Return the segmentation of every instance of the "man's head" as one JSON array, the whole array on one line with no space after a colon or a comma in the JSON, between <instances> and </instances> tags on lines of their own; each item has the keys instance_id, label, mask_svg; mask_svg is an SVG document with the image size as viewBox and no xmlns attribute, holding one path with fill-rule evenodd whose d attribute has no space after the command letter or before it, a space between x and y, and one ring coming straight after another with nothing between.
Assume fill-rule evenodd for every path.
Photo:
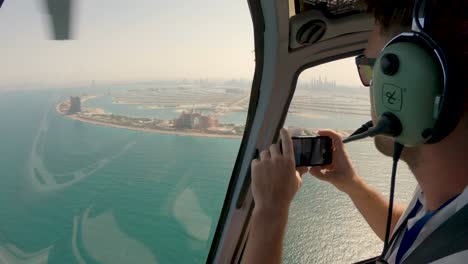
<instances>
[{"instance_id":1,"label":"man's head","mask_svg":"<svg viewBox=\"0 0 468 264\"><path fill-rule=\"evenodd\" d=\"M467 0L453 1L429 0L432 8L426 13L430 15L426 28L431 37L442 47L448 58L450 69L455 68L454 74L460 79L455 82L458 84L464 84L468 83L467 76L463 74L467 71L468 50L467 49L468 43L467 39L468 35L467 22ZM386 43L392 38L404 31L409 31L412 19L412 11L414 4L414 0L365 0L369 12L374 13L376 20L376 25L369 39L367 48L364 54L369 58L376 58ZM387 155L391 155L393 151L393 139L384 137L376 137L375 140L376 147L383 153ZM407 148L402 158L410 163L417 163L421 148L417 147ZM374 104L372 101L373 96L371 88L372 117L375 123L377 118L374 112ZM466 87L460 86L459 89L464 89L465 93L465 113L466 111ZM466 128L466 118L463 118L464 127ZM451 16L453 12L457 13L456 17ZM459 40L458 44L453 42L454 39Z\"/></svg>"},{"instance_id":2,"label":"man's head","mask_svg":"<svg viewBox=\"0 0 468 264\"><path fill-rule=\"evenodd\" d=\"M409 1L401 0L365 0L367 7L367 11L374 14L375 20L375 26L368 40L368 44L364 54L367 58L374 59L378 57L385 44L394 37L402 32L410 30L411 26L413 0ZM385 137L377 136L374 140L377 149L385 155L392 155L393 151L393 139ZM370 88L371 108L371 113L374 124L376 123L377 117L374 110L373 93L372 87ZM401 158L405 158L406 154Z\"/></svg>"}]
</instances>

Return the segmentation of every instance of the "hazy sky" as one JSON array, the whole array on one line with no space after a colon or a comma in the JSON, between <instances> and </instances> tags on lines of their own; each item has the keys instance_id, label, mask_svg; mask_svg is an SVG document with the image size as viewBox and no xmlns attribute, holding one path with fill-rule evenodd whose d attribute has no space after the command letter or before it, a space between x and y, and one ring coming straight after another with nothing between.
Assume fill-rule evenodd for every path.
<instances>
[{"instance_id":1,"label":"hazy sky","mask_svg":"<svg viewBox=\"0 0 468 264\"><path fill-rule=\"evenodd\" d=\"M146 80L192 78L229 79L236 78L252 79L254 69L253 38L251 20L246 0L180 0L176 1L148 0L75 0L74 35L75 41L50 41L50 30L48 18L42 5L43 0L6 0L0 11L0 53L0 87L16 84L57 83L97 80ZM345 60L332 67L325 67L313 70L314 74L326 75L342 84L359 85L352 60Z\"/></svg>"}]
</instances>

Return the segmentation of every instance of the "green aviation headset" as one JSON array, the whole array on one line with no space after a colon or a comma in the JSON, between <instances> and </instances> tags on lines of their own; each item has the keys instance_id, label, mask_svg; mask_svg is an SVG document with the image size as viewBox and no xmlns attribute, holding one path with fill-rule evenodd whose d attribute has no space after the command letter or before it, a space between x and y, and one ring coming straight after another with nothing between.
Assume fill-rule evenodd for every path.
<instances>
[{"instance_id":1,"label":"green aviation headset","mask_svg":"<svg viewBox=\"0 0 468 264\"><path fill-rule=\"evenodd\" d=\"M417 0L414 10L412 31L403 33L395 37L386 45L377 59L374 67L373 80L374 102L376 115L380 118L384 115L391 115L399 120L402 128L394 133L386 133L394 136L395 141L406 146L413 146L428 143L435 143L440 141L453 131L459 120L461 113L462 105L459 101L462 97L457 90L449 76L449 67L444 53L434 40L424 32L426 0Z\"/></svg>"}]
</instances>

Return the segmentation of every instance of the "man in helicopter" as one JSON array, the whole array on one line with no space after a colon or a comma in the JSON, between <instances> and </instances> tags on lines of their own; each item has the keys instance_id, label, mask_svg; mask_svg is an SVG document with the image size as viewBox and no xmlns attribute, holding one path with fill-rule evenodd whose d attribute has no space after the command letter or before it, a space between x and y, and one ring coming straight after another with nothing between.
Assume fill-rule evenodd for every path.
<instances>
[{"instance_id":1,"label":"man in helicopter","mask_svg":"<svg viewBox=\"0 0 468 264\"><path fill-rule=\"evenodd\" d=\"M385 68L380 64L384 59L377 60L387 43L400 33L410 31L414 15L423 14L424 20L421 32L431 40L429 47L418 41L411 43L430 53L435 52L433 63L444 80L439 88L445 101L431 131L432 139L406 142L400 158L408 164L418 184L413 198L409 205L394 205L391 215L390 233L394 236L380 257L380 262L397 263L462 263L468 258L467 239L468 220L466 211L468 200L468 165L465 152L468 148L468 73L468 0L439 0L415 1L407 0L365 0L368 12L373 13L376 21L374 29L369 38L366 50L356 61L363 84L370 87L371 113L374 125L380 122L381 114L376 112L376 102L373 95L377 90L376 67ZM287 131L282 129L280 133L282 147L273 143L269 149L261 152L260 158L252 161L252 192L255 204L251 220L249 237L243 263L281 263L282 243L287 222L289 207L302 182L301 177L308 169L295 167L292 141ZM333 163L328 166L308 168L309 172L317 178L330 183L350 197L354 204L380 239L385 239L389 201L361 178L351 163L341 137L333 131L319 131L320 136L330 136L333 141ZM376 148L385 155L391 156L394 150L396 137L377 135L374 140ZM401 64L408 62L419 67L423 62L416 56L399 58ZM448 237L450 228L459 231L457 236ZM432 238L439 230L445 230L437 239ZM396 43L409 41L403 37L402 41L391 42L388 47ZM422 86L416 81L411 83L411 87ZM421 93L426 93L425 87L420 87ZM425 248L425 253L421 253L417 248ZM433 240L439 240L439 244L434 246ZM456 218L459 224L452 224ZM460 222L461 212L464 216Z\"/></svg>"}]
</instances>

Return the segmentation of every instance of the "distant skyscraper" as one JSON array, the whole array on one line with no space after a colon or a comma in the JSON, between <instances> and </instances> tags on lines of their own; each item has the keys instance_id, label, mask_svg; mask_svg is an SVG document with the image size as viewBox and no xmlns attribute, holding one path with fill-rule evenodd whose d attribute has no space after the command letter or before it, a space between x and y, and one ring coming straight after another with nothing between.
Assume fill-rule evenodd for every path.
<instances>
[{"instance_id":1,"label":"distant skyscraper","mask_svg":"<svg viewBox=\"0 0 468 264\"><path fill-rule=\"evenodd\" d=\"M78 112L81 112L81 100L79 96L71 96L70 99L70 107L68 111L68 114L74 114Z\"/></svg>"}]
</instances>

